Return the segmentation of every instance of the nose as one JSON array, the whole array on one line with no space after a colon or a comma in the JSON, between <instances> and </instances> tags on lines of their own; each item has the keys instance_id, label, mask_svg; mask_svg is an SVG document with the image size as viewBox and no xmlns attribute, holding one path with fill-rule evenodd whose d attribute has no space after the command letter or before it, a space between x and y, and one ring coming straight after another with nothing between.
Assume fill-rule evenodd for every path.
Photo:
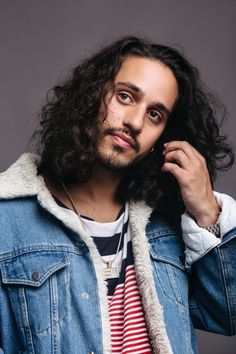
<instances>
[{"instance_id":1,"label":"nose","mask_svg":"<svg viewBox=\"0 0 236 354\"><path fill-rule=\"evenodd\" d=\"M142 130L144 123L145 116L146 110L144 107L140 107L136 106L137 107L130 107L129 111L127 112L126 113L126 114L123 121L124 126L129 127L131 130L137 132L135 133L140 133Z\"/></svg>"}]
</instances>

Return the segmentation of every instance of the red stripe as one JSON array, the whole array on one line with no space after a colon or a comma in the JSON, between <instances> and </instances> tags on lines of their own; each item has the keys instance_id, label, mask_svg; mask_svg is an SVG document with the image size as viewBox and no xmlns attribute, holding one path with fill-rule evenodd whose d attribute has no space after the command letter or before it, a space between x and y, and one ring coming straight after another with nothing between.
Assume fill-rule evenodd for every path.
<instances>
[{"instance_id":1,"label":"red stripe","mask_svg":"<svg viewBox=\"0 0 236 354\"><path fill-rule=\"evenodd\" d=\"M124 337L123 343L125 344L126 343L130 341L134 341L138 339L139 340L143 339L147 339L148 338L146 334L142 334L144 335L132 335L133 338L126 338ZM131 333L130 336L131 337Z\"/></svg>"},{"instance_id":2,"label":"red stripe","mask_svg":"<svg viewBox=\"0 0 236 354\"><path fill-rule=\"evenodd\" d=\"M123 354L144 352L141 354L151 354L151 349L148 337L144 314L140 295L138 291L138 287L134 269L133 265L126 268L125 284L119 284L116 288L113 296L108 296L109 304L109 313L111 328L111 333L112 353L118 353Z\"/></svg>"},{"instance_id":3,"label":"red stripe","mask_svg":"<svg viewBox=\"0 0 236 354\"><path fill-rule=\"evenodd\" d=\"M137 348L133 350L131 348L127 350L122 350L122 354L126 354L133 353L137 354L137 350L138 350ZM150 348L151 347L147 345L147 347L140 348L140 350L145 349L146 349L148 350L144 353L149 354L151 354L152 353ZM143 352L142 354L144 354Z\"/></svg>"}]
</instances>

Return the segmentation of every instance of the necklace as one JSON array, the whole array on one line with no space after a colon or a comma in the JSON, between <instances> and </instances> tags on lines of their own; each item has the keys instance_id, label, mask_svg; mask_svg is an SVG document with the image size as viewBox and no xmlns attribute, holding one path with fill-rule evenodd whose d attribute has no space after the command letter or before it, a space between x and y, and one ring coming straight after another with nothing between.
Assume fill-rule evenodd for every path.
<instances>
[{"instance_id":1,"label":"necklace","mask_svg":"<svg viewBox=\"0 0 236 354\"><path fill-rule=\"evenodd\" d=\"M118 244L116 252L112 260L108 261L106 261L99 255L102 262L107 266L103 268L103 274L106 280L107 279L115 278L119 277L119 268L114 266L114 262L116 259L118 255L119 250L123 234L121 231ZM84 230L85 231L87 231L85 227L84 223L80 214L71 195L69 191L65 185L64 182L61 182L62 187L65 194L67 198L70 203L73 210L78 217L81 223Z\"/></svg>"}]
</instances>

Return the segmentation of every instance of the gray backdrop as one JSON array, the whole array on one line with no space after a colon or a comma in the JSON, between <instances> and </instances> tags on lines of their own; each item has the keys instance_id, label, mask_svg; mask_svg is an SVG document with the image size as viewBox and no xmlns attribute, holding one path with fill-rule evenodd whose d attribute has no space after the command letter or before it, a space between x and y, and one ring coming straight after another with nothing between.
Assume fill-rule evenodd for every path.
<instances>
[{"instance_id":1,"label":"gray backdrop","mask_svg":"<svg viewBox=\"0 0 236 354\"><path fill-rule=\"evenodd\" d=\"M0 0L0 41L1 45L0 66L0 97L1 109L0 170L4 169L27 149L27 143L36 125L36 117L48 89L53 86L58 79L62 78L79 59L91 53L104 43L125 34L144 34L155 40L171 45L178 45L184 48L184 52L191 61L200 68L204 81L220 95L228 110L228 117L223 130L229 134L230 141L234 143L236 137L235 126L236 106L235 93L236 89L235 60L236 49L235 40L235 24L236 0L200 0L196 1L186 0L148 0L144 1L134 0L89 0L85 1L61 0L36 1L28 0L13 1L9 0ZM230 338L198 331L200 354L236 354L236 337ZM236 197L236 187L234 181L235 167L228 172L222 174L217 178L216 189Z\"/></svg>"}]
</instances>

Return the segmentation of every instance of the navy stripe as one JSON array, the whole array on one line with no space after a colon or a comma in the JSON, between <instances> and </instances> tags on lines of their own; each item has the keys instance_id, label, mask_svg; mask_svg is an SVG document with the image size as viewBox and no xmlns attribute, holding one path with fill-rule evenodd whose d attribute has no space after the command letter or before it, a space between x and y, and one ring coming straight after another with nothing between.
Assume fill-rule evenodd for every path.
<instances>
[{"instance_id":1,"label":"navy stripe","mask_svg":"<svg viewBox=\"0 0 236 354\"><path fill-rule=\"evenodd\" d=\"M92 236L95 243L101 256L105 256L112 255L116 253L120 237L121 233L118 233L113 236L109 237L102 237ZM119 251L123 249L124 243L124 236L127 232L129 219L123 226L122 234L121 245L120 243Z\"/></svg>"},{"instance_id":2,"label":"navy stripe","mask_svg":"<svg viewBox=\"0 0 236 354\"><path fill-rule=\"evenodd\" d=\"M95 235L90 235L94 238L109 239L110 237L110 239L116 235L119 235L120 233L119 231L118 233L111 235L107 236L101 235L100 236L97 232L95 237ZM123 234L127 233L128 226L129 220L128 218L125 223L123 225L122 232ZM89 224L87 224L88 226L89 229Z\"/></svg>"}]
</instances>

